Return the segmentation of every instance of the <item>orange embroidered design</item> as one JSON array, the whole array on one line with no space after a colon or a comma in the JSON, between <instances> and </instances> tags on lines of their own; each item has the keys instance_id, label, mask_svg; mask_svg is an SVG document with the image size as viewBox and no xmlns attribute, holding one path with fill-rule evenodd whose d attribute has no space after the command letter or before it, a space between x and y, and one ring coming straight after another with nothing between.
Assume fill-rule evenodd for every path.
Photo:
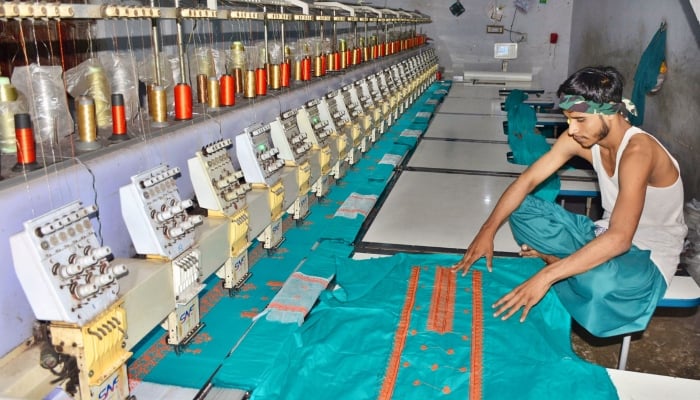
<instances>
[{"instance_id":1,"label":"orange embroidered design","mask_svg":"<svg viewBox=\"0 0 700 400\"><path fill-rule=\"evenodd\" d=\"M456 275L450 269L440 267L436 268L435 279L428 318L427 329L442 334L453 331L455 298L456 294Z\"/></svg>"},{"instance_id":2,"label":"orange embroidered design","mask_svg":"<svg viewBox=\"0 0 700 400\"><path fill-rule=\"evenodd\" d=\"M404 304L394 339L393 347L389 361L385 378L379 394L378 399L383 400L391 399L397 379L402 353L406 343L406 339L409 327L411 314L415 301L420 271L420 267L413 266L411 271Z\"/></svg>"},{"instance_id":3,"label":"orange embroidered design","mask_svg":"<svg viewBox=\"0 0 700 400\"><path fill-rule=\"evenodd\" d=\"M477 400L482 398L483 378L483 318L482 281L482 275L480 271L473 270L472 275L472 332L471 363L470 387L469 400Z\"/></svg>"}]
</instances>

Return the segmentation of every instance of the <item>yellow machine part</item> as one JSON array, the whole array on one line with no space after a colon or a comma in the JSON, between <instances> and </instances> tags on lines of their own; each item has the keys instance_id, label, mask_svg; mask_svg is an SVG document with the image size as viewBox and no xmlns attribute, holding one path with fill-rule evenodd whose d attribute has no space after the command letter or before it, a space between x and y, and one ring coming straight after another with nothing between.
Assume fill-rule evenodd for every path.
<instances>
[{"instance_id":1,"label":"yellow machine part","mask_svg":"<svg viewBox=\"0 0 700 400\"><path fill-rule=\"evenodd\" d=\"M230 255L232 257L238 256L242 251L248 247L249 243L248 233L250 222L248 210L247 207L239 210L235 214L228 216L220 212L210 210L208 214L210 217L229 218L229 241L231 250Z\"/></svg>"},{"instance_id":2,"label":"yellow machine part","mask_svg":"<svg viewBox=\"0 0 700 400\"><path fill-rule=\"evenodd\" d=\"M350 129L350 136L352 139L352 143L353 143L352 147L359 147L361 143L362 137L362 132L358 123L349 123L344 125L341 129L344 130Z\"/></svg>"},{"instance_id":3,"label":"yellow machine part","mask_svg":"<svg viewBox=\"0 0 700 400\"><path fill-rule=\"evenodd\" d=\"M275 220L279 219L282 215L283 211L284 191L284 187L281 181L279 181L269 188L269 203L271 211L271 219Z\"/></svg>"},{"instance_id":4,"label":"yellow machine part","mask_svg":"<svg viewBox=\"0 0 700 400\"><path fill-rule=\"evenodd\" d=\"M321 172L322 175L329 175L331 168L330 161L332 156L332 152L329 146L325 146L321 148L319 153Z\"/></svg>"},{"instance_id":5,"label":"yellow machine part","mask_svg":"<svg viewBox=\"0 0 700 400\"><path fill-rule=\"evenodd\" d=\"M309 161L305 161L298 165L297 172L297 182L299 189L299 196L304 195L310 191L310 187L311 167Z\"/></svg>"},{"instance_id":6,"label":"yellow machine part","mask_svg":"<svg viewBox=\"0 0 700 400\"><path fill-rule=\"evenodd\" d=\"M347 137L346 135L338 135L336 142L337 143L338 157L339 160L343 160L346 158L348 154Z\"/></svg>"},{"instance_id":7,"label":"yellow machine part","mask_svg":"<svg viewBox=\"0 0 700 400\"><path fill-rule=\"evenodd\" d=\"M249 215L246 208L231 216L229 228L229 240L231 251L231 256L233 257L237 256L246 249L248 248L249 242L248 234L249 226Z\"/></svg>"},{"instance_id":8,"label":"yellow machine part","mask_svg":"<svg viewBox=\"0 0 700 400\"><path fill-rule=\"evenodd\" d=\"M372 110L372 112L374 119L375 124L379 124L382 118L382 110L378 107L374 107Z\"/></svg>"},{"instance_id":9,"label":"yellow machine part","mask_svg":"<svg viewBox=\"0 0 700 400\"><path fill-rule=\"evenodd\" d=\"M130 358L131 352L125 351L126 313L119 301L85 325L81 327L76 325L52 322L50 326L52 343L58 351L76 357L80 371L80 385L82 393L87 393L87 386L96 386L101 384Z\"/></svg>"},{"instance_id":10,"label":"yellow machine part","mask_svg":"<svg viewBox=\"0 0 700 400\"><path fill-rule=\"evenodd\" d=\"M369 115L365 114L364 114L360 116L360 122L362 129L366 132L367 132L371 131L372 123L372 121Z\"/></svg>"}]
</instances>

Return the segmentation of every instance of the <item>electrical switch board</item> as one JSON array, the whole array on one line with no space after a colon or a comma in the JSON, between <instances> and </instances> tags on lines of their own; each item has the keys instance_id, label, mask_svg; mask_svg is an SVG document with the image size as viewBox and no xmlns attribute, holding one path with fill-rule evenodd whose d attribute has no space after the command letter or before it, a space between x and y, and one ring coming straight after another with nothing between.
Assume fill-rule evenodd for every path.
<instances>
[{"instance_id":1,"label":"electrical switch board","mask_svg":"<svg viewBox=\"0 0 700 400\"><path fill-rule=\"evenodd\" d=\"M300 165L307 161L309 157L309 153L313 146L306 133L301 132L297 123L297 109L293 109L283 113L279 116L270 124L272 140L276 148L280 151L279 155L281 159L292 162L295 165Z\"/></svg>"},{"instance_id":2,"label":"electrical switch board","mask_svg":"<svg viewBox=\"0 0 700 400\"><path fill-rule=\"evenodd\" d=\"M170 260L174 259L192 246L194 241L194 231L197 226L203 223L203 217L199 215L190 216L187 211L194 203L189 199L181 200L174 177L181 175L178 167L170 168L165 165L160 165L131 177L131 183L120 188L121 209L122 215L137 253L144 255L157 255Z\"/></svg>"},{"instance_id":3,"label":"electrical switch board","mask_svg":"<svg viewBox=\"0 0 700 400\"><path fill-rule=\"evenodd\" d=\"M195 152L195 157L188 160L189 173L199 205L211 211L215 211L227 216L231 216L246 208L246 193L251 190L251 185L244 182L243 172L235 170L228 151L233 145L232 139L224 139L213 142L202 147L200 151Z\"/></svg>"},{"instance_id":4,"label":"electrical switch board","mask_svg":"<svg viewBox=\"0 0 700 400\"><path fill-rule=\"evenodd\" d=\"M271 135L271 129L270 124L264 124L256 123L246 128L243 133L236 136L236 151L237 157L245 178L246 182L254 184L263 184L267 186L274 186L280 179L281 170L285 165L284 161L280 156L280 152L278 148L274 146Z\"/></svg>"},{"instance_id":5,"label":"electrical switch board","mask_svg":"<svg viewBox=\"0 0 700 400\"><path fill-rule=\"evenodd\" d=\"M110 247L102 245L97 237L90 218L96 215L98 209L94 205L83 207L81 202L75 201L25 222L23 231L10 237L10 245L16 274L34 312L37 320L57 321L83 326L96 316L110 307L118 299L119 287L117 279L129 272L124 264L109 262L112 252Z\"/></svg>"}]
</instances>

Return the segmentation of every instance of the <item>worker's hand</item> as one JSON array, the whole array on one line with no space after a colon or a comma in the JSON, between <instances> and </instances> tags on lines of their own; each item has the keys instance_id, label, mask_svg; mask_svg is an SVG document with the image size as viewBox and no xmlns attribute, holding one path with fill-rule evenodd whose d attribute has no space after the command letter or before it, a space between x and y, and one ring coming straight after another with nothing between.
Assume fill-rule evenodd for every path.
<instances>
[{"instance_id":1,"label":"worker's hand","mask_svg":"<svg viewBox=\"0 0 700 400\"><path fill-rule=\"evenodd\" d=\"M522 308L523 309L520 322L524 322L529 312L544 296L551 286L551 285L542 273L538 273L517 287L493 304L491 308L498 308L493 317L501 316L501 320L506 320Z\"/></svg>"},{"instance_id":2,"label":"worker's hand","mask_svg":"<svg viewBox=\"0 0 700 400\"><path fill-rule=\"evenodd\" d=\"M451 268L453 272L462 271L462 276L466 275L473 264L480 258L485 257L488 271L492 271L493 246L493 238L489 237L480 233L475 238L469 246L461 260Z\"/></svg>"}]
</instances>

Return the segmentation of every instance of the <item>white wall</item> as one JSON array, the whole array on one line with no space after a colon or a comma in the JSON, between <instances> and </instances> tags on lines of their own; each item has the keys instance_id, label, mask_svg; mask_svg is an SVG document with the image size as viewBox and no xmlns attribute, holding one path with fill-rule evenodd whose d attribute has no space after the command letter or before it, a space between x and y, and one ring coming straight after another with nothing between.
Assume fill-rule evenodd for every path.
<instances>
[{"instance_id":1,"label":"white wall","mask_svg":"<svg viewBox=\"0 0 700 400\"><path fill-rule=\"evenodd\" d=\"M668 67L668 73L663 87L658 94L645 97L646 110L643 128L657 137L679 161L684 182L686 198L700 198L700 137L699 132L700 118L700 29L697 16L688 0L670 1L647 0L625 1L591 0L577 0L573 10L572 27L573 37L569 64L572 71L587 65L605 64L617 67L626 78L625 95L629 97L632 92L634 75L642 53L663 21L667 22L666 56Z\"/></svg>"},{"instance_id":2,"label":"white wall","mask_svg":"<svg viewBox=\"0 0 700 400\"><path fill-rule=\"evenodd\" d=\"M504 6L502 19L499 24L508 29L513 21L515 9L513 0L490 1L486 0L461 0L467 11L458 17L453 16L448 9L454 1L429 2L414 0L387 1L387 6L412 10L418 10L431 16L433 23L422 27L437 46L441 66L445 68L447 78L457 75L462 75L465 70L500 71L501 63L493 58L493 43L510 41L508 33L500 34L486 34L486 26L493 23L488 16L489 9L494 5ZM526 72L533 73L534 78L542 88L553 92L568 75L571 17L573 6L573 0L549 0L544 4L540 4L538 0L531 0L531 6L526 14L517 12L512 30L527 33L527 41L519 44L518 59L509 61L508 70L512 72ZM551 32L558 32L558 44L550 45L549 41ZM513 34L511 39L516 40L520 35Z\"/></svg>"}]
</instances>

